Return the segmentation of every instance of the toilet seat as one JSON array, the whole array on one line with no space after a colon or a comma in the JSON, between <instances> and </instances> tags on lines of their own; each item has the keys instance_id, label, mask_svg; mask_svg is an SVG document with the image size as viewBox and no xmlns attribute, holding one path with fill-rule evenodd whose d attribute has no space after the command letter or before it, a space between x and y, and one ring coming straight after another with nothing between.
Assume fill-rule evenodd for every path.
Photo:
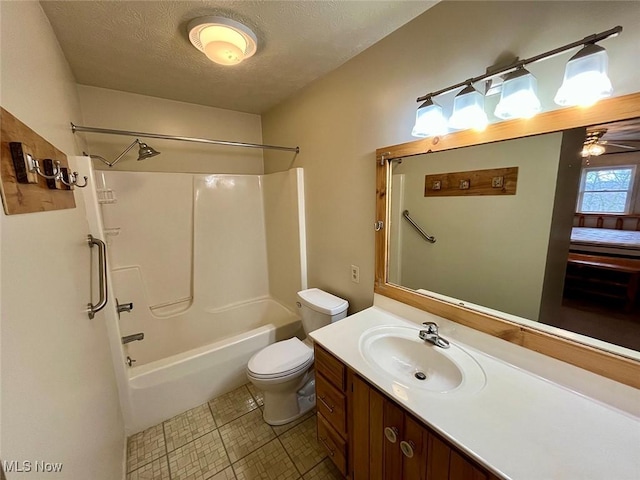
<instances>
[{"instance_id":1,"label":"toilet seat","mask_svg":"<svg viewBox=\"0 0 640 480\"><path fill-rule=\"evenodd\" d=\"M297 374L308 369L313 362L313 349L295 337L287 340L277 342L266 347L254 355L249 361L247 367L248 375L258 379L275 379Z\"/></svg>"}]
</instances>

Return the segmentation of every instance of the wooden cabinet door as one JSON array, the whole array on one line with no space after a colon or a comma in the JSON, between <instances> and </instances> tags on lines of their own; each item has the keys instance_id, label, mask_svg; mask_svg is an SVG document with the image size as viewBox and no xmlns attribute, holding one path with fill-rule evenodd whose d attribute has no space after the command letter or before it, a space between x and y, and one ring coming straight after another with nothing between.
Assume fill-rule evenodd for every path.
<instances>
[{"instance_id":1,"label":"wooden cabinet door","mask_svg":"<svg viewBox=\"0 0 640 480\"><path fill-rule=\"evenodd\" d=\"M428 443L427 464L427 480L449 480L449 465L451 454L451 448L434 435L429 433Z\"/></svg>"},{"instance_id":2,"label":"wooden cabinet door","mask_svg":"<svg viewBox=\"0 0 640 480\"><path fill-rule=\"evenodd\" d=\"M351 480L383 480L383 455L384 447L383 420L384 397L376 390L372 388L362 379L349 371L348 380L348 397L349 435L351 475Z\"/></svg>"},{"instance_id":3,"label":"wooden cabinet door","mask_svg":"<svg viewBox=\"0 0 640 480\"><path fill-rule=\"evenodd\" d=\"M427 458L427 480L487 480L488 477L486 473L478 468L457 452L446 444L433 434L429 434Z\"/></svg>"},{"instance_id":4,"label":"wooden cabinet door","mask_svg":"<svg viewBox=\"0 0 640 480\"><path fill-rule=\"evenodd\" d=\"M449 445L408 414L400 407L385 397L350 370L347 377L349 432L349 467L351 480L498 480L480 469Z\"/></svg>"},{"instance_id":5,"label":"wooden cabinet door","mask_svg":"<svg viewBox=\"0 0 640 480\"><path fill-rule=\"evenodd\" d=\"M349 460L352 480L367 480L370 475L369 463L370 459L369 445L370 429L370 408L369 395L372 390L365 381L356 375L349 371L347 380L348 390L348 406L349 432L350 458Z\"/></svg>"},{"instance_id":6,"label":"wooden cabinet door","mask_svg":"<svg viewBox=\"0 0 640 480\"><path fill-rule=\"evenodd\" d=\"M487 480L487 475L482 471L477 468L454 450L452 450L451 453L449 467L449 480Z\"/></svg>"},{"instance_id":7,"label":"wooden cabinet door","mask_svg":"<svg viewBox=\"0 0 640 480\"><path fill-rule=\"evenodd\" d=\"M428 431L393 402L385 399L383 407L383 480L426 480L426 475L428 436Z\"/></svg>"},{"instance_id":8,"label":"wooden cabinet door","mask_svg":"<svg viewBox=\"0 0 640 480\"><path fill-rule=\"evenodd\" d=\"M384 437L383 444L383 480L398 480L401 476L403 464L403 455L400 448L400 444L403 439L404 433L404 411L391 402L385 399L383 409L383 433Z\"/></svg>"},{"instance_id":9,"label":"wooden cabinet door","mask_svg":"<svg viewBox=\"0 0 640 480\"><path fill-rule=\"evenodd\" d=\"M400 448L403 454L402 477L403 480L426 480L428 433L426 429L419 423L409 416L405 414L404 425L404 433L403 438L400 444Z\"/></svg>"}]
</instances>

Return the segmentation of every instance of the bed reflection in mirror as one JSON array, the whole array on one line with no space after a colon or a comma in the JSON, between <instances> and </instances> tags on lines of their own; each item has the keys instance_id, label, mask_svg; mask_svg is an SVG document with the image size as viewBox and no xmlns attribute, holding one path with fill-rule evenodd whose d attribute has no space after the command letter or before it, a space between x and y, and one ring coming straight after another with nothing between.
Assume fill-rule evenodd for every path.
<instances>
[{"instance_id":1,"label":"bed reflection in mirror","mask_svg":"<svg viewBox=\"0 0 640 480\"><path fill-rule=\"evenodd\" d=\"M530 137L415 156L392 162L388 281L440 299L496 313L506 319L518 317L540 322L640 351L640 193L640 122L634 120ZM494 195L491 189L505 189L500 178L479 179L476 170L518 168L514 195ZM430 242L402 215L406 210L419 228L438 241ZM471 184L459 180L461 172L470 172ZM603 148L586 148L595 143ZM449 189L447 194L436 190Z\"/></svg>"}]
</instances>

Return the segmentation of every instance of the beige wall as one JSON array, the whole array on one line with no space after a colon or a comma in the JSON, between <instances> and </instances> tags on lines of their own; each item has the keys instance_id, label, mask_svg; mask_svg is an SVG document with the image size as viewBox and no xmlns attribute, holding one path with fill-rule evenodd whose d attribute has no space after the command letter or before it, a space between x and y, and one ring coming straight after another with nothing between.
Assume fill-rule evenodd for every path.
<instances>
[{"instance_id":1,"label":"beige wall","mask_svg":"<svg viewBox=\"0 0 640 480\"><path fill-rule=\"evenodd\" d=\"M101 88L78 85L83 119L73 123L111 129L253 143L262 144L261 119L259 115L244 113ZM162 154L143 161L136 161L138 148L134 149L111 169L116 170L167 172L257 174L263 173L263 158L261 149L232 147L166 140L142 139ZM82 133L89 145L88 153L99 155L112 162L136 137ZM93 164L97 168L110 168L96 159Z\"/></svg>"},{"instance_id":2,"label":"beige wall","mask_svg":"<svg viewBox=\"0 0 640 480\"><path fill-rule=\"evenodd\" d=\"M616 96L640 90L640 64L637 60L640 41L640 2L462 2L452 1L439 4L287 101L263 115L263 134L265 143L298 144L302 150L294 164L305 168L308 224L309 285L327 289L348 299L354 312L371 305L373 300L375 170L374 154L375 148L410 141L416 106L414 98L481 73L498 60L514 56L526 58L617 25L625 27L621 36L603 42L610 55L610 72ZM554 108L553 95L561 83L564 66L571 54L565 54L530 67L539 80L539 94L545 110ZM272 172L288 168L291 160L265 152L265 171ZM360 285L350 282L350 264L360 265ZM495 97L487 103L495 105Z\"/></svg>"},{"instance_id":3,"label":"beige wall","mask_svg":"<svg viewBox=\"0 0 640 480\"><path fill-rule=\"evenodd\" d=\"M89 298L89 252L85 239L88 232L84 204L80 195L76 195L76 209L8 216L0 213L2 298L1 309L1 460L63 462L62 475L48 474L52 478L85 478L111 480L123 477L124 447L124 431L103 316L99 315L91 322L84 311ZM80 112L75 82L47 19L38 2L0 2L2 52L0 101L4 107L65 153L73 155L81 149L68 127L70 121L80 119ZM43 478L43 474L11 473L6 478Z\"/></svg>"},{"instance_id":4,"label":"beige wall","mask_svg":"<svg viewBox=\"0 0 640 480\"><path fill-rule=\"evenodd\" d=\"M268 270L270 295L287 305L291 310L296 311L296 292L306 288L306 250L304 224L304 212L299 211L304 209L304 175L302 169L293 169L288 171L264 176L262 178Z\"/></svg>"}]
</instances>

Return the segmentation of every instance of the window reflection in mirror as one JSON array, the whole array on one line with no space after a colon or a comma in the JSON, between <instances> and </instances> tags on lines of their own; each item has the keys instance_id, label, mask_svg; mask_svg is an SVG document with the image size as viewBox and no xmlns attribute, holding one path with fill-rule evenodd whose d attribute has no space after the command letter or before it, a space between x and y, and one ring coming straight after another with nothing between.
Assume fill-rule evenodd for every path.
<instances>
[{"instance_id":1,"label":"window reflection in mirror","mask_svg":"<svg viewBox=\"0 0 640 480\"><path fill-rule=\"evenodd\" d=\"M503 312L502 317L515 316L548 324L640 351L640 302L638 295L640 276L640 121L632 120L560 133L554 133L410 157L392 163L389 245L389 282L456 303L473 304ZM425 176L505 167L518 167L516 195L482 195L425 196ZM407 210L418 226L438 240L434 243L427 242L401 214Z\"/></svg>"}]
</instances>

